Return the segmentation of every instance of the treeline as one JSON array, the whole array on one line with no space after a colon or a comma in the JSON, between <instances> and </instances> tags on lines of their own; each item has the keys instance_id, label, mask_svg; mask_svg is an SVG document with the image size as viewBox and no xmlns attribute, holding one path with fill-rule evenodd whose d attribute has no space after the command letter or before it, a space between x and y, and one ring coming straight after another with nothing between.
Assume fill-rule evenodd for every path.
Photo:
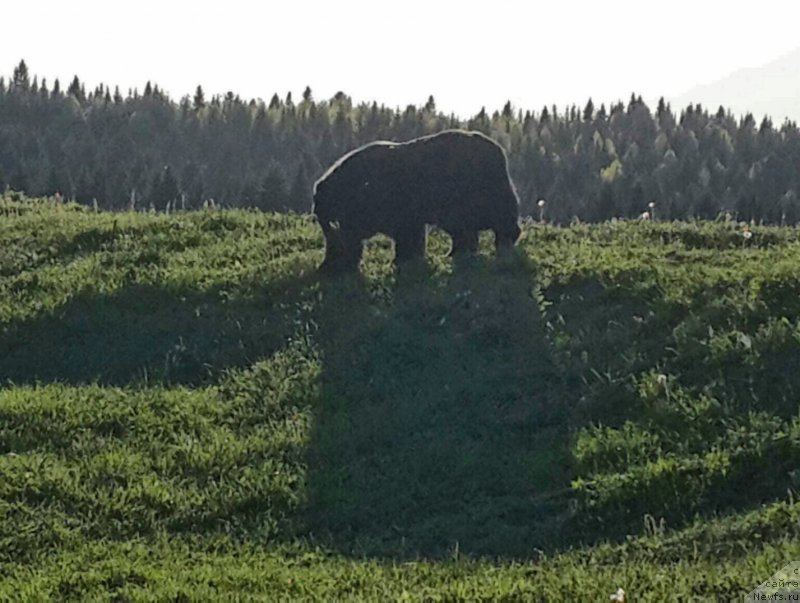
<instances>
[{"instance_id":1,"label":"treeline","mask_svg":"<svg viewBox=\"0 0 800 603\"><path fill-rule=\"evenodd\" d=\"M711 112L697 104L675 111L662 100L654 110L633 94L627 103L544 108L538 112L517 110L509 104L492 114L484 110L466 121L438 112L433 96L422 107L391 108L375 103L355 104L344 92L326 100L316 100L308 87L300 99L275 95L268 101L242 99L234 93L207 98L201 88L175 102L155 84L121 93L102 84L89 91L77 76L66 86L32 76L23 60L8 78L0 77L0 189L9 188L33 195L59 195L102 208L196 208L213 201L214 205L256 207L267 210L309 211L313 181L342 153L375 139L404 140L449 128L462 127L479 130L499 141L508 151L512 175L520 195L523 212L558 223L638 216L649 210L659 219L714 218L727 214L739 219L792 224L800 221L800 131L793 121L776 126L767 116L759 124L751 114L738 119L723 108Z\"/></svg>"}]
</instances>

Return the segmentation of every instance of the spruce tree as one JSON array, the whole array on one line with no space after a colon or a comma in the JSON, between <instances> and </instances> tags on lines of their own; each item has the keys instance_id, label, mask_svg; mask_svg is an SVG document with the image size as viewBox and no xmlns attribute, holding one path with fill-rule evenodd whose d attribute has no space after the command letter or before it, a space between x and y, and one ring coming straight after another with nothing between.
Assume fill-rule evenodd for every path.
<instances>
[{"instance_id":1,"label":"spruce tree","mask_svg":"<svg viewBox=\"0 0 800 603\"><path fill-rule=\"evenodd\" d=\"M67 94L82 103L86 100L85 93L82 85L77 75L75 75L67 90Z\"/></svg>"},{"instance_id":2,"label":"spruce tree","mask_svg":"<svg viewBox=\"0 0 800 603\"><path fill-rule=\"evenodd\" d=\"M197 85L195 93L193 99L193 108L196 112L202 109L206 106L204 92L201 85Z\"/></svg>"},{"instance_id":3,"label":"spruce tree","mask_svg":"<svg viewBox=\"0 0 800 603\"><path fill-rule=\"evenodd\" d=\"M550 119L550 114L547 106L544 106L540 115L540 122L544 123L549 121Z\"/></svg>"},{"instance_id":4,"label":"spruce tree","mask_svg":"<svg viewBox=\"0 0 800 603\"><path fill-rule=\"evenodd\" d=\"M170 166L166 164L159 174L155 178L153 183L150 201L155 204L157 208L163 208L169 203L174 203L179 197L180 193L178 183Z\"/></svg>"},{"instance_id":5,"label":"spruce tree","mask_svg":"<svg viewBox=\"0 0 800 603\"><path fill-rule=\"evenodd\" d=\"M288 201L289 209L299 212L308 212L311 206L311 185L308 178L305 166L302 163L297 170L296 175L291 188Z\"/></svg>"},{"instance_id":6,"label":"spruce tree","mask_svg":"<svg viewBox=\"0 0 800 603\"><path fill-rule=\"evenodd\" d=\"M262 181L259 193L259 199L258 206L265 211L282 211L286 210L289 203L289 195L285 176L282 170L277 164L273 164L270 168Z\"/></svg>"},{"instance_id":7,"label":"spruce tree","mask_svg":"<svg viewBox=\"0 0 800 603\"><path fill-rule=\"evenodd\" d=\"M12 83L13 87L23 91L27 91L30 85L30 82L28 68L24 60L21 60L17 67L13 70Z\"/></svg>"},{"instance_id":8,"label":"spruce tree","mask_svg":"<svg viewBox=\"0 0 800 603\"><path fill-rule=\"evenodd\" d=\"M587 103L584 109L583 114L583 120L587 122L591 122L594 116L594 105L592 99L590 98Z\"/></svg>"}]
</instances>

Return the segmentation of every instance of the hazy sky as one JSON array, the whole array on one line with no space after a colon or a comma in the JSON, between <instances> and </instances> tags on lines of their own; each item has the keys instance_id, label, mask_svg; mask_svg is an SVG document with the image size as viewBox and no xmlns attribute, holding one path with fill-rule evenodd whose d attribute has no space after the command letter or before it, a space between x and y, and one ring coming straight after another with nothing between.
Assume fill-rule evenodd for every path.
<instances>
[{"instance_id":1,"label":"hazy sky","mask_svg":"<svg viewBox=\"0 0 800 603\"><path fill-rule=\"evenodd\" d=\"M544 104L584 104L591 95L597 104L627 98L633 90L651 101L662 95L674 98L697 85L712 81L740 68L764 64L800 46L800 2L767 0L751 3L687 0L548 1L437 2L433 0L373 1L190 2L176 1L5 0L2 7L3 25L0 35L0 71L8 76L22 57L33 73L66 83L76 73L90 88L101 82L141 88L150 79L178 98L202 84L208 94L232 90L246 98L300 93L309 84L316 98L328 98L341 89L358 101L375 99L393 107L422 103L433 93L439 109L465 116L475 114L482 105L493 111L510 99L516 107L538 109Z\"/></svg>"}]
</instances>

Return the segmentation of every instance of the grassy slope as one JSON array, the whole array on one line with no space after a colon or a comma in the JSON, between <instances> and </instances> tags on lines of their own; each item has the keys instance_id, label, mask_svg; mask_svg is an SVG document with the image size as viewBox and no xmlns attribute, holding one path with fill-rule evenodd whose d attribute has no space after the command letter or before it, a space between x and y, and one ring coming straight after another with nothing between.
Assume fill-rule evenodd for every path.
<instances>
[{"instance_id":1,"label":"grassy slope","mask_svg":"<svg viewBox=\"0 0 800 603\"><path fill-rule=\"evenodd\" d=\"M313 272L321 257L321 237L310 218L224 211L178 215L95 214L48 203L0 201L0 404L0 599L174 598L471 599L604 600L621 585L637 600L740 597L800 553L800 512L792 496L800 486L800 337L799 232L791 229L758 229L748 246L731 225L612 224L559 230L530 225L516 255L494 260L486 240L480 257L456 266L444 258L448 242L434 235L427 264L394 273L387 240L371 242L361 276L321 282Z\"/></svg>"}]
</instances>

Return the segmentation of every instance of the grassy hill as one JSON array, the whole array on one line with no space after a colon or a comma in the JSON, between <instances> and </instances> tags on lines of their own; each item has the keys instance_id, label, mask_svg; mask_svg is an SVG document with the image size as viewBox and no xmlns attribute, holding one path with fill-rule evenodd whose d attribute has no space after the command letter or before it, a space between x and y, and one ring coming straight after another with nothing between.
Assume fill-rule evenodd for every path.
<instances>
[{"instance_id":1,"label":"grassy hill","mask_svg":"<svg viewBox=\"0 0 800 603\"><path fill-rule=\"evenodd\" d=\"M800 555L800 328L800 231L787 228L754 228L748 240L735 224L612 223L566 229L529 225L515 253L496 259L485 239L479 257L452 263L445 236L432 235L427 263L394 272L387 238L370 242L361 275L322 280L313 272L322 258L322 236L310 217L233 211L164 215L94 213L74 206L6 197L0 208L0 600L202 600L231 598L349 600L604 600L621 586L637 601L738 599Z\"/></svg>"}]
</instances>

